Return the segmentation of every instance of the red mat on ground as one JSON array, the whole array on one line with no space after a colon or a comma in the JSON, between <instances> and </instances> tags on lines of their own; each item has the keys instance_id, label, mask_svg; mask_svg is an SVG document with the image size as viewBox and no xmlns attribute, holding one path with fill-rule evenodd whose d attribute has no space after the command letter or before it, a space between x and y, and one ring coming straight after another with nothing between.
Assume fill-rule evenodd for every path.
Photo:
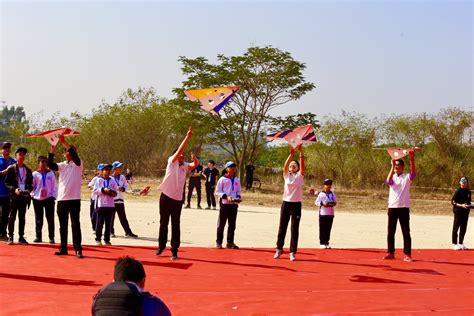
<instances>
[{"instance_id":1,"label":"red mat on ground","mask_svg":"<svg viewBox=\"0 0 474 316\"><path fill-rule=\"evenodd\" d=\"M388 261L380 260L385 251L372 249L300 249L296 262L290 262L286 254L279 260L272 259L273 249L243 249L237 250L198 248L182 248L180 252L181 260L170 262L168 250L163 257L154 256L154 248L117 246L105 247L85 246L84 251L86 258L81 260L73 256L59 257L52 255L58 246L42 245L25 246L0 244L0 315L90 315L91 298L102 285L112 280L114 262L118 256L130 255L143 262L147 274L146 289L164 300L174 315L208 315L325 314L370 314L385 313L422 314L434 311L455 315L474 315L474 251L426 250L414 251L414 262L406 263L399 259Z\"/></svg>"}]
</instances>

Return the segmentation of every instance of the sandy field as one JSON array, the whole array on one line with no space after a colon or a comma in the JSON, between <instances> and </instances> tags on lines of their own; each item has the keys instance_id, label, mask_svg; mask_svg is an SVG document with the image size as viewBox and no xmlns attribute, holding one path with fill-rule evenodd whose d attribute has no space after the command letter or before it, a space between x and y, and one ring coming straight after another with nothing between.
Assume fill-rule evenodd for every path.
<instances>
[{"instance_id":1,"label":"sandy field","mask_svg":"<svg viewBox=\"0 0 474 316\"><path fill-rule=\"evenodd\" d=\"M387 221L386 210L375 213L338 212L336 208L336 214L331 235L331 243L334 248L386 248L386 229ZM239 208L235 241L240 247L275 247L280 211L278 207L264 207L242 203ZM115 222L116 238L111 239L112 245L125 245L156 246L157 242L159 223L159 207L157 201L140 201L140 199L134 199L126 202L126 211L130 225L134 233L140 235L138 239L125 238L123 230L117 217ZM415 215L411 214L412 248L417 249L427 249L434 248L438 249L451 248L451 233L453 217L436 215ZM181 247L201 246L206 247L214 247L215 243L218 211L192 208L182 210L181 221ZM313 209L303 209L300 227L299 248L312 248L319 247L317 212ZM81 221L83 244L88 245L95 244L89 216L89 200L83 200L81 210ZM34 212L32 206L27 212L25 237L31 244L35 238L34 227ZM471 219L465 239L465 244L474 248L474 224ZM403 243L400 227L398 225L396 237L396 248L402 247ZM59 229L57 216L55 216L56 233L55 240L59 242ZM47 226L46 219L43 228L43 240L47 241ZM289 247L289 228L285 245ZM71 234L69 226L69 243L71 243ZM15 233L15 244L19 236ZM18 219L14 227L17 231Z\"/></svg>"}]
</instances>

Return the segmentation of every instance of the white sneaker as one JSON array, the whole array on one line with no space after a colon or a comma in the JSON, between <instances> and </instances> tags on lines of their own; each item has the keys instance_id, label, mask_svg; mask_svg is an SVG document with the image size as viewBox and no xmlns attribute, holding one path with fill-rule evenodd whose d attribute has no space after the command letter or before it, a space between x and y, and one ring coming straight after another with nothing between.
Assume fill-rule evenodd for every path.
<instances>
[{"instance_id":1,"label":"white sneaker","mask_svg":"<svg viewBox=\"0 0 474 316\"><path fill-rule=\"evenodd\" d=\"M326 245L322 244L320 245L320 249L326 249Z\"/></svg>"},{"instance_id":2,"label":"white sneaker","mask_svg":"<svg viewBox=\"0 0 474 316\"><path fill-rule=\"evenodd\" d=\"M291 252L290 255L290 261L295 261L296 259L295 253Z\"/></svg>"},{"instance_id":3,"label":"white sneaker","mask_svg":"<svg viewBox=\"0 0 474 316\"><path fill-rule=\"evenodd\" d=\"M325 245L326 250L327 249L331 249L331 247L328 243L327 245Z\"/></svg>"},{"instance_id":4,"label":"white sneaker","mask_svg":"<svg viewBox=\"0 0 474 316\"><path fill-rule=\"evenodd\" d=\"M273 258L276 259L281 258L279 257L283 254L283 250L279 249L276 249L276 250L275 254Z\"/></svg>"},{"instance_id":5,"label":"white sneaker","mask_svg":"<svg viewBox=\"0 0 474 316\"><path fill-rule=\"evenodd\" d=\"M460 246L462 250L468 250L468 247L463 244L458 245Z\"/></svg>"},{"instance_id":6,"label":"white sneaker","mask_svg":"<svg viewBox=\"0 0 474 316\"><path fill-rule=\"evenodd\" d=\"M462 250L462 246L460 244L457 244L453 245L453 250Z\"/></svg>"}]
</instances>

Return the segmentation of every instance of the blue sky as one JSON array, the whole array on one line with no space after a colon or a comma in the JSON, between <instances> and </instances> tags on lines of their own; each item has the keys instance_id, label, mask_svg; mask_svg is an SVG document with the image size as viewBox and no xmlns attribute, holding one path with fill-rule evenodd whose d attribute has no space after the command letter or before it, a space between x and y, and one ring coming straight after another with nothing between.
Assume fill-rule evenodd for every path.
<instances>
[{"instance_id":1,"label":"blue sky","mask_svg":"<svg viewBox=\"0 0 474 316\"><path fill-rule=\"evenodd\" d=\"M473 96L473 1L200 1L94 2L88 1L22 2L2 1L0 5L1 30L0 99L8 105L24 106L28 115L43 110L45 118L58 111L67 116L72 110L90 114L103 99L113 103L124 89L153 86L162 97L172 97L171 90L183 81L178 60L180 56L194 57L203 56L213 61L217 54L240 55L249 47L271 45L290 52L295 59L306 64L305 77L316 84L317 88L296 102L279 107L273 114L286 115L310 111L320 116L342 111L355 111L372 116L389 113L435 112L450 105L472 110Z\"/></svg>"}]
</instances>

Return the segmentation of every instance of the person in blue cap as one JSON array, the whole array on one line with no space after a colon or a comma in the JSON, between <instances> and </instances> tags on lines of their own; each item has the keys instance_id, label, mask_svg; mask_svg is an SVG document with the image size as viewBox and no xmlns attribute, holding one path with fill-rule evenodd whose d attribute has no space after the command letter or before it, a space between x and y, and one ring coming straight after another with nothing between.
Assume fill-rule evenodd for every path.
<instances>
[{"instance_id":1,"label":"person in blue cap","mask_svg":"<svg viewBox=\"0 0 474 316\"><path fill-rule=\"evenodd\" d=\"M469 182L467 177L462 176L459 181L460 186L455 192L451 200L451 203L453 207L454 219L453 223L452 236L453 250L466 250L468 249L466 245L464 245L464 238L467 228L468 221L470 210L472 207L471 192L469 188ZM458 230L459 232L459 241L458 238Z\"/></svg>"},{"instance_id":2,"label":"person in blue cap","mask_svg":"<svg viewBox=\"0 0 474 316\"><path fill-rule=\"evenodd\" d=\"M10 157L11 143L7 142L3 142L2 145L0 160L0 240L7 240L7 231L8 221L10 210L10 195L8 190L5 184L5 178L7 173L9 169L14 168L16 161L14 158Z\"/></svg>"},{"instance_id":3,"label":"person in blue cap","mask_svg":"<svg viewBox=\"0 0 474 316\"><path fill-rule=\"evenodd\" d=\"M124 164L118 161L112 162L113 172L113 178L117 184L118 188L117 195L114 199L115 206L115 210L112 215L111 228L111 237L115 237L115 231L114 226L115 214L117 214L119 218L121 224L124 230L126 237L137 238L138 236L132 232L126 215L124 201L124 193L129 191L129 186L128 182L122 172Z\"/></svg>"},{"instance_id":4,"label":"person in blue cap","mask_svg":"<svg viewBox=\"0 0 474 316\"><path fill-rule=\"evenodd\" d=\"M234 238L236 226L236 221L238 209L238 206L241 200L241 185L240 180L236 175L236 164L230 160L225 164L226 174L219 179L216 186L216 194L221 200L218 221L216 247L220 249L222 248L224 230L227 222L228 222L227 237L227 241L226 248L233 249L240 249L234 242Z\"/></svg>"},{"instance_id":5,"label":"person in blue cap","mask_svg":"<svg viewBox=\"0 0 474 316\"><path fill-rule=\"evenodd\" d=\"M95 234L97 222L97 213L96 211L97 207L96 202L97 204L97 196L94 192L93 189L98 178L101 177L105 164L103 163L99 163L97 167L95 175L88 184L88 188L92 191L91 195L90 204L90 216L92 227L92 229L94 233Z\"/></svg>"}]
</instances>

